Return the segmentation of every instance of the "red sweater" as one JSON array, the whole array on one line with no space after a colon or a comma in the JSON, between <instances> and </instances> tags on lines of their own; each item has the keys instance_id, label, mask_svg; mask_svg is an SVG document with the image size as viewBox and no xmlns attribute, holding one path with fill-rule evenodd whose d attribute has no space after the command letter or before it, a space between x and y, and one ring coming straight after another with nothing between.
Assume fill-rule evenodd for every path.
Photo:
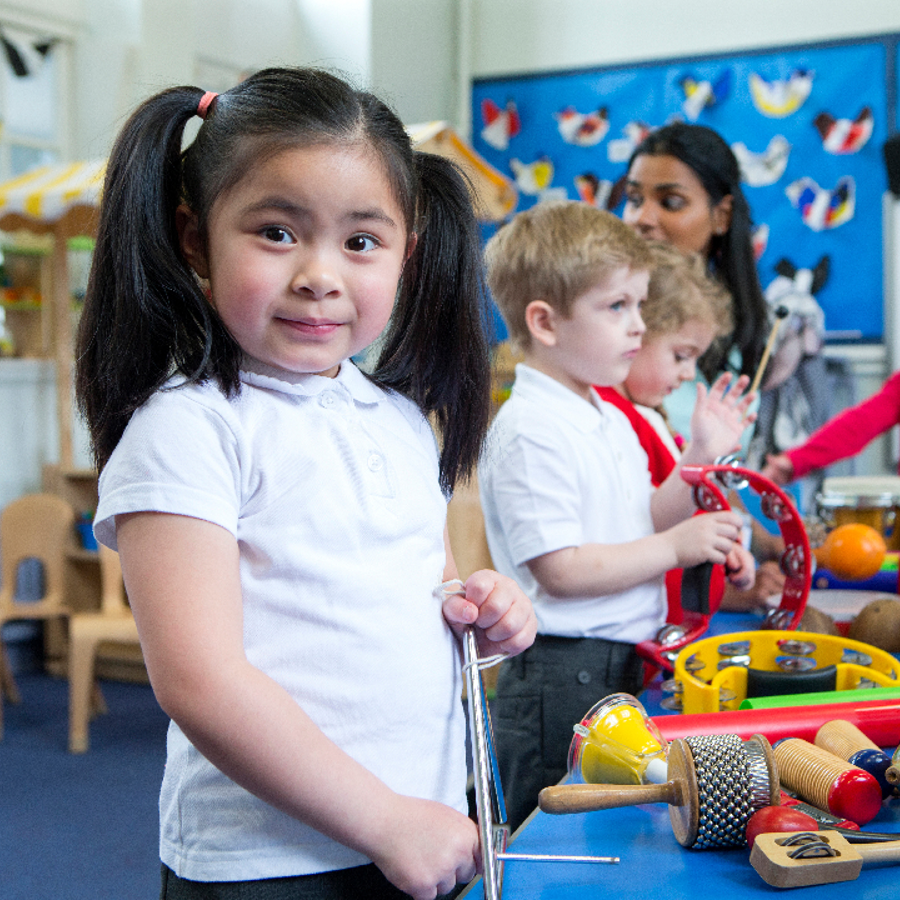
<instances>
[{"instance_id":1,"label":"red sweater","mask_svg":"<svg viewBox=\"0 0 900 900\"><path fill-rule=\"evenodd\" d=\"M805 443L786 452L794 468L794 477L799 478L816 469L820 469L857 454L872 440L900 422L900 371L889 378L879 392L867 400L836 415L810 436Z\"/></svg>"},{"instance_id":2,"label":"red sweater","mask_svg":"<svg viewBox=\"0 0 900 900\"><path fill-rule=\"evenodd\" d=\"M676 466L677 461L657 431L637 409L634 404L614 388L594 386L600 397L618 408L626 415L648 457L648 466L653 486L658 488ZM681 568L666 573L666 584L668 608L667 621L673 624L679 624L683 618L680 600L681 592ZM710 610L715 611L720 604L724 591L724 567L716 564L713 568L713 573L710 585Z\"/></svg>"}]
</instances>

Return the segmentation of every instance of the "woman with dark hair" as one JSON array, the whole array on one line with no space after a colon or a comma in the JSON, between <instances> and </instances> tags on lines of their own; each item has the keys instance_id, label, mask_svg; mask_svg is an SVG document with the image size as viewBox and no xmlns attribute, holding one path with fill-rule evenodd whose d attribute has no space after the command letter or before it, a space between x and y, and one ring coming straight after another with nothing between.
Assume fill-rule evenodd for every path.
<instances>
[{"instance_id":1,"label":"woman with dark hair","mask_svg":"<svg viewBox=\"0 0 900 900\"><path fill-rule=\"evenodd\" d=\"M674 123L654 131L637 147L630 160L626 177L626 204L622 218L644 237L669 243L682 250L701 253L708 261L710 269L732 294L734 329L730 337L715 343L699 362L699 369L710 382L724 367L752 377L760 361L767 333L767 307L758 278L752 244L752 221L749 206L741 188L739 164L726 141L712 129L696 124Z\"/></svg>"}]
</instances>

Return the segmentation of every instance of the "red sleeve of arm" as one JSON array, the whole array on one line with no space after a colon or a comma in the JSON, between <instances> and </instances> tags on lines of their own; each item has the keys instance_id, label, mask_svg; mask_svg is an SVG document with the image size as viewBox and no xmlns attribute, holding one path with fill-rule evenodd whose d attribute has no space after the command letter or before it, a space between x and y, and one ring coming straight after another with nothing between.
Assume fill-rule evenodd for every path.
<instances>
[{"instance_id":1,"label":"red sleeve of arm","mask_svg":"<svg viewBox=\"0 0 900 900\"><path fill-rule=\"evenodd\" d=\"M799 478L816 469L820 469L858 453L870 442L900 421L900 371L890 377L879 392L861 403L842 412L830 420L813 434L804 444L786 452L794 468L794 477Z\"/></svg>"}]
</instances>

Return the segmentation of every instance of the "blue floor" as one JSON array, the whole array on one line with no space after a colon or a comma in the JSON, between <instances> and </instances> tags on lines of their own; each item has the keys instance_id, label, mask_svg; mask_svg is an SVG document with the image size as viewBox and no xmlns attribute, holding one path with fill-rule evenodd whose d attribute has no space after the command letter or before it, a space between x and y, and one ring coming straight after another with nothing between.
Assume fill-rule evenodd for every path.
<instances>
[{"instance_id":1,"label":"blue floor","mask_svg":"<svg viewBox=\"0 0 900 900\"><path fill-rule=\"evenodd\" d=\"M158 822L157 799L164 766L167 719L157 705L149 686L104 682L102 688L110 712L91 723L91 749L84 755L68 754L68 682L40 673L17 674L22 700L18 705L3 703L4 734L0 749L0 896L5 900L152 900L159 896Z\"/></svg>"}]
</instances>

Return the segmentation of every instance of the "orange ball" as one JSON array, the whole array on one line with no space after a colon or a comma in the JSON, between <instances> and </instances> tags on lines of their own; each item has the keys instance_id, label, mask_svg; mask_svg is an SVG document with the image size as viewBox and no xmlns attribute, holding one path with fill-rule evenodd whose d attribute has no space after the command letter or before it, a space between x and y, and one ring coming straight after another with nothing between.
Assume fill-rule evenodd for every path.
<instances>
[{"instance_id":1,"label":"orange ball","mask_svg":"<svg viewBox=\"0 0 900 900\"><path fill-rule=\"evenodd\" d=\"M822 546L814 550L818 564L826 568L839 578L852 581L864 580L872 577L880 570L887 550L885 542L881 534L870 526L858 523L852 523L839 526L830 532Z\"/></svg>"}]
</instances>

